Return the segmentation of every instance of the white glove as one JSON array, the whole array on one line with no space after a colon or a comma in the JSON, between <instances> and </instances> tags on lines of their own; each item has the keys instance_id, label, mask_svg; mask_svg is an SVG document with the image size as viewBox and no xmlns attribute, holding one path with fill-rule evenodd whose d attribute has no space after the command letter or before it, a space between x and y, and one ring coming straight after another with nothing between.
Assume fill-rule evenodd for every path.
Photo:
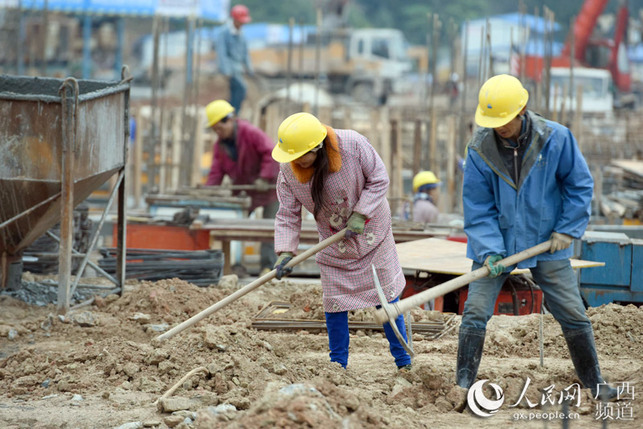
<instances>
[{"instance_id":1,"label":"white glove","mask_svg":"<svg viewBox=\"0 0 643 429\"><path fill-rule=\"evenodd\" d=\"M566 234L559 233L553 232L550 238L552 242L550 249L550 253L554 253L560 250L567 249L573 242L574 238Z\"/></svg>"}]
</instances>

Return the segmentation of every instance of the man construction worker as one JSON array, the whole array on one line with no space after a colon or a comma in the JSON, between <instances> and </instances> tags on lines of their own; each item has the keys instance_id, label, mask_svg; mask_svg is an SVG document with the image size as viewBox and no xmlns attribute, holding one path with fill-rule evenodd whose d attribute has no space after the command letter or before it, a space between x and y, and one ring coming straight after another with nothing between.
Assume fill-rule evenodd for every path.
<instances>
[{"instance_id":1,"label":"man construction worker","mask_svg":"<svg viewBox=\"0 0 643 429\"><path fill-rule=\"evenodd\" d=\"M413 177L413 221L421 223L434 223L438 220L439 212L437 205L439 194L439 186L441 182L432 171L421 171Z\"/></svg>"},{"instance_id":2,"label":"man construction worker","mask_svg":"<svg viewBox=\"0 0 643 429\"><path fill-rule=\"evenodd\" d=\"M263 218L274 219L279 206L274 186L279 170L279 164L273 160L271 153L274 145L272 141L263 131L244 120L236 118L234 114L234 109L226 100L216 100L206 105L206 114L209 127L217 134L218 138L213 147L213 159L206 185L217 186L221 184L225 175L229 176L233 184L237 185L250 184L255 185L256 191L246 191L252 199L250 213L258 207L263 207ZM273 242L262 242L260 251L261 265L262 271L271 270L276 259Z\"/></svg>"},{"instance_id":3,"label":"man construction worker","mask_svg":"<svg viewBox=\"0 0 643 429\"><path fill-rule=\"evenodd\" d=\"M238 114L241 110L241 107L246 95L246 83L244 77L244 71L250 75L254 75L253 69L250 59L246 40L241 31L243 25L250 22L251 18L247 7L241 4L233 7L230 13L231 20L219 33L215 43L215 47L218 67L219 72L229 78L230 103Z\"/></svg>"},{"instance_id":4,"label":"man construction worker","mask_svg":"<svg viewBox=\"0 0 643 429\"><path fill-rule=\"evenodd\" d=\"M534 280L541 288L550 311L561 327L578 377L585 388L589 388L595 398L616 399L617 391L603 381L600 371L591 323L585 312L574 272L569 259L572 255L572 241L582 236L589 221L593 182L588 166L570 130L555 122L546 119L526 109L529 94L518 79L509 75L497 75L486 81L479 91L479 102L474 119L480 127L469 142L464 170L463 189L464 228L468 239L467 257L473 260L473 271L485 265L491 270L489 276L470 283L459 334L456 381L459 386L469 388L475 381L483 349L486 325L494 311L495 303L505 279L513 268L498 264L498 260L552 239L550 251L519 262L518 268L529 268Z\"/></svg>"}]
</instances>

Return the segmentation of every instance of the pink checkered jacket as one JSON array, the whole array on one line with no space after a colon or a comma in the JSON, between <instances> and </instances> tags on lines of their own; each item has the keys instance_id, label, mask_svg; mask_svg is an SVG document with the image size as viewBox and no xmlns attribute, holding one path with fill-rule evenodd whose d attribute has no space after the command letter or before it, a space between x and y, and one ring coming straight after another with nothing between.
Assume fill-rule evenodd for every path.
<instances>
[{"instance_id":1,"label":"pink checkered jacket","mask_svg":"<svg viewBox=\"0 0 643 429\"><path fill-rule=\"evenodd\" d=\"M316 222L321 241L344 228L353 210L368 217L364 233L352 238L343 240L317 253L316 260L320 268L323 291L323 303L325 312L337 312L372 307L380 303L375 287L371 265L375 266L380 283L389 302L401 294L405 284L405 279L399 261L393 236L391 214L386 195L389 184L389 178L382 160L365 137L352 130L335 130L341 157L341 169L327 177L324 192L324 204ZM277 193L280 205L275 221L275 252L280 253L286 251L296 253L299 243L302 206L312 213L314 206L310 190L311 181L300 183L293 173L290 164L281 164L277 185Z\"/></svg>"}]
</instances>

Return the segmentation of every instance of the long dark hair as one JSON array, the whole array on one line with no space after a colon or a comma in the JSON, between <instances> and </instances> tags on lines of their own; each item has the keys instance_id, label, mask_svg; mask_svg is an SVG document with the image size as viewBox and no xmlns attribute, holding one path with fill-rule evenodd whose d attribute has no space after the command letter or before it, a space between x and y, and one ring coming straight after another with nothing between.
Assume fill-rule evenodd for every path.
<instances>
[{"instance_id":1,"label":"long dark hair","mask_svg":"<svg viewBox=\"0 0 643 429\"><path fill-rule=\"evenodd\" d=\"M337 149L329 144L327 144L327 138L325 138L323 147L317 151L317 156L313 164L314 170L311 183L311 194L314 205L314 210L313 214L315 219L317 219L323 205L323 192L326 179L330 172L330 168L329 159L327 151L337 151Z\"/></svg>"}]
</instances>

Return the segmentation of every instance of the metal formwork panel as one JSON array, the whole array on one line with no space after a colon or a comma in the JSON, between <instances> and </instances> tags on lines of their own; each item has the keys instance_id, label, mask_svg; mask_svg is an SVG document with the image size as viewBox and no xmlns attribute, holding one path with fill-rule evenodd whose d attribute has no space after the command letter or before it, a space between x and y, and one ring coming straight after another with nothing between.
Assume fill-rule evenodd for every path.
<instances>
[{"instance_id":1,"label":"metal formwork panel","mask_svg":"<svg viewBox=\"0 0 643 429\"><path fill-rule=\"evenodd\" d=\"M581 248L581 259L596 261L605 263L605 267L587 268L581 270L580 280L581 284L602 285L629 288L631 281L632 249L631 241L625 234L617 233L593 232L587 232L583 238Z\"/></svg>"}]
</instances>

